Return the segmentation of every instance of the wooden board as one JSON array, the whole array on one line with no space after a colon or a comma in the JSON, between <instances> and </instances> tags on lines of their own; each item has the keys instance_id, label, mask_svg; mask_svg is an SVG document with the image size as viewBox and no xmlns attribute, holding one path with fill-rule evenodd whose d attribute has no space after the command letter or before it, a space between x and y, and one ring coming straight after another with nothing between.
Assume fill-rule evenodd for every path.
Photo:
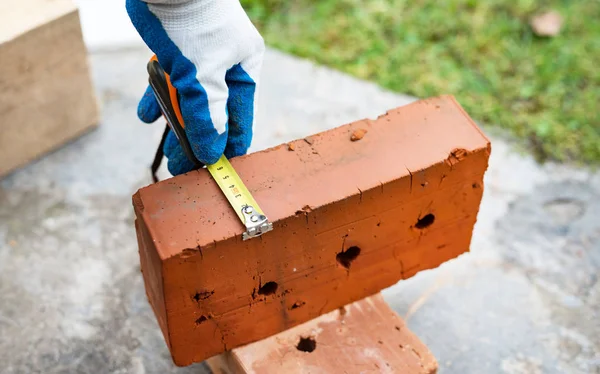
<instances>
[{"instance_id":1,"label":"wooden board","mask_svg":"<svg viewBox=\"0 0 600 374\"><path fill-rule=\"evenodd\" d=\"M393 110L375 120L358 121L285 145L233 159L232 163L274 225L274 230L257 239L241 241L243 226L205 168L139 189L133 198L139 242L140 258L147 294L176 364L184 366L248 343L262 339L378 292L423 270L431 269L468 251L483 191L483 179L488 163L491 143L452 97L441 97L416 102ZM368 130L362 139L353 142L357 130Z\"/></svg>"},{"instance_id":2,"label":"wooden board","mask_svg":"<svg viewBox=\"0 0 600 374\"><path fill-rule=\"evenodd\" d=\"M268 338L233 350L206 360L214 374L267 374L272 373L307 374L370 373L435 374L438 366L436 359L425 345L408 328L403 321L385 302L380 294L358 301L293 328Z\"/></svg>"},{"instance_id":3,"label":"wooden board","mask_svg":"<svg viewBox=\"0 0 600 374\"><path fill-rule=\"evenodd\" d=\"M97 125L99 113L88 67L87 52L83 40L77 7L69 0L1 0L0 9L0 97L0 177L34 160L73 139Z\"/></svg>"}]
</instances>

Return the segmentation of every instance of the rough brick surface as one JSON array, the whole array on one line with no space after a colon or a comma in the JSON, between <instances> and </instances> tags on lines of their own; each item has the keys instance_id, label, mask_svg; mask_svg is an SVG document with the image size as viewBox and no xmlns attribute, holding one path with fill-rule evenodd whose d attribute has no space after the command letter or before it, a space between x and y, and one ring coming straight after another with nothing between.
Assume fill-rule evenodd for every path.
<instances>
[{"instance_id":1,"label":"rough brick surface","mask_svg":"<svg viewBox=\"0 0 600 374\"><path fill-rule=\"evenodd\" d=\"M482 195L483 181L491 148L488 140L453 98L445 96L416 102L391 111L375 120L362 120L279 147L232 159L232 163L265 212L274 223L274 230L257 239L241 241L242 224L206 170L195 171L140 189L133 198L136 213L141 262L148 296L176 364L187 365L250 342L265 338L375 293L423 270L434 268L468 250ZM366 130L361 139L351 139L357 130Z\"/></svg>"},{"instance_id":2,"label":"rough brick surface","mask_svg":"<svg viewBox=\"0 0 600 374\"><path fill-rule=\"evenodd\" d=\"M233 350L209 359L208 363L214 374L255 374L280 373L291 374L340 373L371 373L436 374L438 366L437 361L427 347L408 328L400 317L386 304L381 295L377 294L333 311L295 327L265 339Z\"/></svg>"}]
</instances>

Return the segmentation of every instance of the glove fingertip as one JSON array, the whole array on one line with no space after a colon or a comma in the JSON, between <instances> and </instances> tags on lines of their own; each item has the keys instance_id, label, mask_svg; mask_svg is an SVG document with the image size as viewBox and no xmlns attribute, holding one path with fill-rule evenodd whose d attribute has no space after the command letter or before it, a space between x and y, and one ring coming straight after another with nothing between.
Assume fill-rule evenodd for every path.
<instances>
[{"instance_id":1,"label":"glove fingertip","mask_svg":"<svg viewBox=\"0 0 600 374\"><path fill-rule=\"evenodd\" d=\"M228 143L224 153L227 158L231 158L241 156L247 154L249 147L249 146L245 144L250 144L250 141L245 139L243 143L232 142Z\"/></svg>"},{"instance_id":2,"label":"glove fingertip","mask_svg":"<svg viewBox=\"0 0 600 374\"><path fill-rule=\"evenodd\" d=\"M217 162L220 158L222 154L222 153L217 154L216 152L212 153L211 153L203 157L204 161L203 162L208 165L211 165Z\"/></svg>"},{"instance_id":3,"label":"glove fingertip","mask_svg":"<svg viewBox=\"0 0 600 374\"><path fill-rule=\"evenodd\" d=\"M142 121L146 123L152 123L156 121L162 114L158 103L150 86L149 85L144 95L140 101L138 105L137 112L138 118Z\"/></svg>"},{"instance_id":4,"label":"glove fingertip","mask_svg":"<svg viewBox=\"0 0 600 374\"><path fill-rule=\"evenodd\" d=\"M196 158L203 163L207 165L211 165L217 162L225 152L228 134L228 132L221 134L217 134L213 128L201 130L202 129L197 129L187 132L192 146L192 150Z\"/></svg>"},{"instance_id":5,"label":"glove fingertip","mask_svg":"<svg viewBox=\"0 0 600 374\"><path fill-rule=\"evenodd\" d=\"M193 170L194 169L194 165L186 159L169 159L167 165L168 171L174 176L184 174Z\"/></svg>"},{"instance_id":6,"label":"glove fingertip","mask_svg":"<svg viewBox=\"0 0 600 374\"><path fill-rule=\"evenodd\" d=\"M174 176L186 173L194 169L194 165L185 155L180 147L176 147L169 149L165 149L165 155L168 159L167 168L170 173Z\"/></svg>"}]
</instances>

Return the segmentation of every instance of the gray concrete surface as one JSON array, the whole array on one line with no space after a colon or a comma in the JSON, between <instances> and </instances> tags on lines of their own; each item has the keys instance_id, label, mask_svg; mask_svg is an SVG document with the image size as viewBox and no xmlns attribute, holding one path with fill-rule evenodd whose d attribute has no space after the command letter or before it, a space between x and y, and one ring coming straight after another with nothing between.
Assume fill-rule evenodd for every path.
<instances>
[{"instance_id":1,"label":"gray concrete surface","mask_svg":"<svg viewBox=\"0 0 600 374\"><path fill-rule=\"evenodd\" d=\"M149 53L144 49L93 54L91 61L103 112L102 127L0 181L0 373L208 373L203 363L180 369L174 367L144 293L133 226L131 195L140 187L151 182L148 167L161 134L162 124L144 125L135 118L135 106L146 85L145 66ZM470 253L383 291L386 299L439 359L441 373L600 373L600 176L591 172L553 165L541 167L530 158L513 153L508 142L494 136L491 163L486 179L484 197ZM386 110L408 103L412 98L387 93L372 85L269 50L263 71L257 133L253 151L366 117L374 117Z\"/></svg>"}]
</instances>

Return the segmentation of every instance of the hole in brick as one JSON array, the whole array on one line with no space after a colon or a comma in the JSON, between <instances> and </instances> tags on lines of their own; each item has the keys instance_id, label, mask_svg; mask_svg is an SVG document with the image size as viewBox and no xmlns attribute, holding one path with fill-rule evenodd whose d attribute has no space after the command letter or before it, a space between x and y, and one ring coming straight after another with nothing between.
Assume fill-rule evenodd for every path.
<instances>
[{"instance_id":1,"label":"hole in brick","mask_svg":"<svg viewBox=\"0 0 600 374\"><path fill-rule=\"evenodd\" d=\"M415 226L418 229L424 229L430 226L434 223L436 217L432 214L428 214L418 220Z\"/></svg>"},{"instance_id":2,"label":"hole in brick","mask_svg":"<svg viewBox=\"0 0 600 374\"><path fill-rule=\"evenodd\" d=\"M204 322L208 319L206 316L202 315L202 316L198 318L198 319L194 322L198 325Z\"/></svg>"},{"instance_id":3,"label":"hole in brick","mask_svg":"<svg viewBox=\"0 0 600 374\"><path fill-rule=\"evenodd\" d=\"M196 292L193 298L196 302L198 302L202 300L206 300L207 299L213 295L215 291L214 290L212 291L208 291Z\"/></svg>"},{"instance_id":4,"label":"hole in brick","mask_svg":"<svg viewBox=\"0 0 600 374\"><path fill-rule=\"evenodd\" d=\"M351 264L359 255L361 251L361 249L360 248L356 246L352 246L345 251L343 251L337 254L336 257L337 262L342 266L347 269L349 269Z\"/></svg>"},{"instance_id":5,"label":"hole in brick","mask_svg":"<svg viewBox=\"0 0 600 374\"><path fill-rule=\"evenodd\" d=\"M277 290L278 286L279 285L275 282L270 281L265 284L261 287L259 288L258 293L260 295L270 295L274 294Z\"/></svg>"},{"instance_id":6,"label":"hole in brick","mask_svg":"<svg viewBox=\"0 0 600 374\"><path fill-rule=\"evenodd\" d=\"M316 341L314 338L310 337L301 337L299 342L296 347L299 351L311 353L309 352L313 352L316 348Z\"/></svg>"},{"instance_id":7,"label":"hole in brick","mask_svg":"<svg viewBox=\"0 0 600 374\"><path fill-rule=\"evenodd\" d=\"M298 301L294 303L290 308L292 310L302 307L302 306L306 304L305 303L304 301Z\"/></svg>"}]
</instances>

